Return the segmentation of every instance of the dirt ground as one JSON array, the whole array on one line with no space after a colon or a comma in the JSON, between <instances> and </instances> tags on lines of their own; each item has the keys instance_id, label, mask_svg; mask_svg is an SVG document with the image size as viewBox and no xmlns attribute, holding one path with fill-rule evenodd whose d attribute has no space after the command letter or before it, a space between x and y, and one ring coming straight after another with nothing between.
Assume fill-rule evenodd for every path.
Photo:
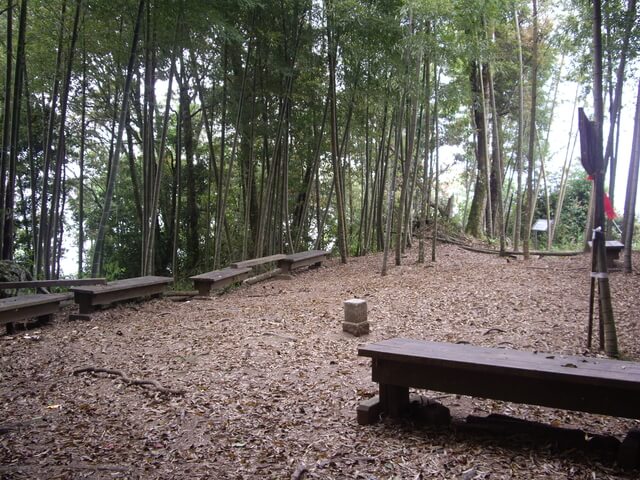
<instances>
[{"instance_id":1,"label":"dirt ground","mask_svg":"<svg viewBox=\"0 0 640 480\"><path fill-rule=\"evenodd\" d=\"M543 479L639 478L640 472L623 472L606 453L560 447L552 438L542 441L529 436L504 437L467 431L454 425L442 428L418 425L411 420L358 426L355 411L359 401L378 392L371 378L370 359L356 356L359 345L396 336L543 352L585 354L590 257L539 257L527 262L470 252L453 245L438 246L438 263L416 264L417 247L407 251L401 267L391 266L387 277L380 277L382 255L350 259L346 266L333 259L318 270L299 270L293 280L275 279L180 304L164 299L103 310L87 322L67 320L71 306L50 325L0 338L1 377L0 396L0 477L6 479L102 478L221 479ZM622 439L630 428L640 428L640 422L438 393L419 392L437 399L457 418L498 413ZM639 274L610 273L620 350L626 360L640 360ZM358 339L342 332L343 301L354 297L367 300L372 333ZM73 371L89 368L116 370L117 374ZM154 380L157 384L133 384L125 380Z\"/></svg>"}]
</instances>

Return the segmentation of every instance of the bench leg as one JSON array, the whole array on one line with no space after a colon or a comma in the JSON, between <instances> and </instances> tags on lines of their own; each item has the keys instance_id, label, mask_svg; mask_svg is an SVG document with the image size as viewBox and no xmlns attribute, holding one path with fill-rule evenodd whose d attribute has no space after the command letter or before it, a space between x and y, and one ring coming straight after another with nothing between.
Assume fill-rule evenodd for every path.
<instances>
[{"instance_id":1,"label":"bench leg","mask_svg":"<svg viewBox=\"0 0 640 480\"><path fill-rule=\"evenodd\" d=\"M619 448L618 457L618 464L625 469L633 469L640 466L640 429L632 429L627 435Z\"/></svg>"},{"instance_id":2,"label":"bench leg","mask_svg":"<svg viewBox=\"0 0 640 480\"><path fill-rule=\"evenodd\" d=\"M76 303L78 304L79 308L79 313L82 314L90 314L94 312L95 310L95 306L91 304L91 299L89 298L76 298Z\"/></svg>"},{"instance_id":3,"label":"bench leg","mask_svg":"<svg viewBox=\"0 0 640 480\"><path fill-rule=\"evenodd\" d=\"M368 425L376 423L379 419L380 415L380 403L379 396L374 396L374 397L361 401L357 408L357 421L359 425Z\"/></svg>"},{"instance_id":4,"label":"bench leg","mask_svg":"<svg viewBox=\"0 0 640 480\"><path fill-rule=\"evenodd\" d=\"M409 391L408 387L384 384L380 384L379 389L380 407L381 413L386 413L389 417L396 418L400 417L409 405Z\"/></svg>"},{"instance_id":5,"label":"bench leg","mask_svg":"<svg viewBox=\"0 0 640 480\"><path fill-rule=\"evenodd\" d=\"M280 268L281 270L280 274L283 275L290 275L291 273L291 271L290 264L286 263L283 263L282 265L277 268Z\"/></svg>"},{"instance_id":6,"label":"bench leg","mask_svg":"<svg viewBox=\"0 0 640 480\"><path fill-rule=\"evenodd\" d=\"M52 320L53 318L53 314L47 314L39 316L36 319L36 326L40 327L41 326L49 324Z\"/></svg>"},{"instance_id":7,"label":"bench leg","mask_svg":"<svg viewBox=\"0 0 640 480\"><path fill-rule=\"evenodd\" d=\"M201 282L197 281L199 282L194 282L194 285L196 289L197 289L200 296L209 296L210 292L211 284L208 282Z\"/></svg>"},{"instance_id":8,"label":"bench leg","mask_svg":"<svg viewBox=\"0 0 640 480\"><path fill-rule=\"evenodd\" d=\"M196 290L198 290L198 294L201 296L209 296L211 292L210 293L210 288L207 286L201 286Z\"/></svg>"}]
</instances>

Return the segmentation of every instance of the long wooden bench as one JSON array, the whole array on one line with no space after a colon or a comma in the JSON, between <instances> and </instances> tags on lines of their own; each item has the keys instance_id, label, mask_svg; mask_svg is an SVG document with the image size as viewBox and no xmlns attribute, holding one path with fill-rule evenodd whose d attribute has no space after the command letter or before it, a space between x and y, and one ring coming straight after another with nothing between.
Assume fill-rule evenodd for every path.
<instances>
[{"instance_id":1,"label":"long wooden bench","mask_svg":"<svg viewBox=\"0 0 640 480\"><path fill-rule=\"evenodd\" d=\"M39 323L45 323L49 321L54 313L58 312L61 302L71 299L71 295L67 294L31 294L0 299L0 325L6 325L9 333L13 330L14 323L31 319L37 319Z\"/></svg>"},{"instance_id":2,"label":"long wooden bench","mask_svg":"<svg viewBox=\"0 0 640 480\"><path fill-rule=\"evenodd\" d=\"M293 269L305 266L309 266L313 268L321 266L322 262L327 259L329 252L321 250L310 250L285 256L285 257L277 261L277 267L281 269L284 274L290 273Z\"/></svg>"},{"instance_id":3,"label":"long wooden bench","mask_svg":"<svg viewBox=\"0 0 640 480\"><path fill-rule=\"evenodd\" d=\"M105 285L98 285L73 287L70 289L74 294L74 300L79 306L79 313L83 315L92 313L100 306L105 306L117 302L131 300L160 295L165 291L168 286L173 282L172 278L157 276L144 276L110 282Z\"/></svg>"},{"instance_id":4,"label":"long wooden bench","mask_svg":"<svg viewBox=\"0 0 640 480\"><path fill-rule=\"evenodd\" d=\"M82 279L66 279L44 280L14 281L16 282L0 282L0 289L16 289L37 288L60 287L68 287L88 285L106 284L107 280L104 278L84 278Z\"/></svg>"},{"instance_id":5,"label":"long wooden bench","mask_svg":"<svg viewBox=\"0 0 640 480\"><path fill-rule=\"evenodd\" d=\"M257 266L261 266L269 263L273 263L285 258L286 258L286 254L277 254L269 256L263 257L242 261L231 263L230 266L233 269L248 268L246 267L252 268Z\"/></svg>"},{"instance_id":6,"label":"long wooden bench","mask_svg":"<svg viewBox=\"0 0 640 480\"><path fill-rule=\"evenodd\" d=\"M228 268L210 272L190 277L194 284L195 289L199 292L200 295L209 295L211 289L219 289L243 280L249 276L252 270L249 266L242 268Z\"/></svg>"},{"instance_id":7,"label":"long wooden bench","mask_svg":"<svg viewBox=\"0 0 640 480\"><path fill-rule=\"evenodd\" d=\"M375 423L382 413L392 418L400 416L409 404L409 387L433 390L442 392L578 411L635 419L640 419L640 363L598 358L538 353L395 338L360 347L358 355L372 358L372 379L379 384L379 396L362 402L357 410L359 424Z\"/></svg>"}]
</instances>

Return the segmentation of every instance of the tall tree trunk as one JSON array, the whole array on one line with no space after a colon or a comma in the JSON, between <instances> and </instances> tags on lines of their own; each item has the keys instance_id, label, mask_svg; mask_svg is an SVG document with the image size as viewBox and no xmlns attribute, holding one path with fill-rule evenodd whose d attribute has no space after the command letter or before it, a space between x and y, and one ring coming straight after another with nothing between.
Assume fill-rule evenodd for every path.
<instances>
[{"instance_id":1,"label":"tall tree trunk","mask_svg":"<svg viewBox=\"0 0 640 480\"><path fill-rule=\"evenodd\" d=\"M58 225L60 221L58 209L56 207L60 202L61 188L63 173L63 168L66 161L66 148L65 129L69 94L71 87L71 78L73 70L73 64L79 27L80 17L83 6L83 0L77 0L72 31L72 36L67 60L66 71L60 103L60 113L58 137L58 141L56 150L57 156L53 181L52 204L50 223L50 238L54 240L50 250L45 249L45 265L56 265L57 248L56 248ZM50 276L51 272L49 269L45 269L45 275ZM49 258L51 254L53 257Z\"/></svg>"},{"instance_id":2,"label":"tall tree trunk","mask_svg":"<svg viewBox=\"0 0 640 480\"><path fill-rule=\"evenodd\" d=\"M428 177L429 155L431 139L430 136L431 122L430 109L431 89L430 66L431 60L428 55L424 62L424 73L423 71L425 96L424 103L424 117L422 129L424 134L423 172L421 194L420 219L420 224L418 250L418 263L424 263L425 259L424 254L425 248L424 243L426 230L427 216L427 206L429 201L428 194ZM427 32L430 32L430 26L427 26ZM462 217L466 217L466 213Z\"/></svg>"},{"instance_id":3,"label":"tall tree trunk","mask_svg":"<svg viewBox=\"0 0 640 480\"><path fill-rule=\"evenodd\" d=\"M602 25L601 0L594 0L593 5L593 50L594 72L593 78L594 112L594 124L595 147L593 152L598 171L594 172L595 198L594 233L596 233L593 243L593 248L597 256L597 272L606 274L598 277L600 321L604 339L604 349L606 354L614 357L618 355L617 336L611 301L611 297L605 255L605 241L604 232L605 226L604 203L604 178L606 166L603 161L603 137L602 132L604 115L603 108L602 77L602 54L601 31Z\"/></svg>"},{"instance_id":4,"label":"tall tree trunk","mask_svg":"<svg viewBox=\"0 0 640 480\"><path fill-rule=\"evenodd\" d=\"M398 165L398 157L401 150L402 120L403 115L402 110L402 103L401 103L397 113L397 119L395 122L395 143L394 158L391 175L391 184L389 188L387 200L387 211L384 246L383 261L381 272L381 276L386 276L389 252L390 248L392 221L394 209L394 205L396 185L396 177Z\"/></svg>"},{"instance_id":5,"label":"tall tree trunk","mask_svg":"<svg viewBox=\"0 0 640 480\"><path fill-rule=\"evenodd\" d=\"M384 240L379 238L379 234L382 230L382 219L381 212L384 199L383 198L384 184L386 180L386 170L385 149L391 139L387 140L388 106L388 97L385 97L380 137L376 154L376 163L374 173L374 183L372 189L372 198L370 212L369 229L367 235L366 247L370 250L374 235L376 239L377 250L380 250ZM389 127L389 135L393 129Z\"/></svg>"},{"instance_id":6,"label":"tall tree trunk","mask_svg":"<svg viewBox=\"0 0 640 480\"><path fill-rule=\"evenodd\" d=\"M535 200L533 193L533 178L535 154L536 124L537 101L538 63L538 19L537 0L532 0L533 34L533 43L531 63L531 105L529 125L528 162L527 189L526 210L526 221L525 225L526 229L525 235L523 241L523 251L525 260L530 259L530 244L532 221L532 206Z\"/></svg>"},{"instance_id":7,"label":"tall tree trunk","mask_svg":"<svg viewBox=\"0 0 640 480\"><path fill-rule=\"evenodd\" d=\"M85 219L84 204L85 188L84 190L85 174L86 125L87 99L87 88L88 84L87 77L87 58L85 18L83 12L83 21L82 64L81 104L81 115L79 165L78 192L78 278L82 278L84 274L83 266L84 264L84 248L85 236L84 223Z\"/></svg>"},{"instance_id":8,"label":"tall tree trunk","mask_svg":"<svg viewBox=\"0 0 640 480\"><path fill-rule=\"evenodd\" d=\"M523 171L522 158L524 127L524 74L522 44L520 29L520 24L518 16L517 8L514 8L514 21L517 39L519 72L518 89L518 97L519 101L518 112L518 126L516 146L516 167L517 174L516 197L516 206L513 235L514 239L513 245L514 251L518 251L520 247L520 241L522 229L522 175Z\"/></svg>"},{"instance_id":9,"label":"tall tree trunk","mask_svg":"<svg viewBox=\"0 0 640 480\"><path fill-rule=\"evenodd\" d=\"M30 197L31 215L31 222L32 244L33 251L32 256L33 260L32 275L35 278L37 274L36 269L38 262L37 256L38 250L38 220L37 213L38 207L37 200L38 170L35 165L34 142L35 143L32 125L33 118L29 85L26 66L25 64L24 69L24 82L25 94L24 96L26 105L27 121L28 156L29 160L31 199Z\"/></svg>"},{"instance_id":10,"label":"tall tree trunk","mask_svg":"<svg viewBox=\"0 0 640 480\"><path fill-rule=\"evenodd\" d=\"M49 173L50 173L55 116L59 93L60 83L60 76L63 65L63 58L62 60L65 23L66 17L66 9L67 1L63 0L58 35L58 42L56 64L54 79L53 89L49 105L49 117L46 127L43 151L44 156L43 177L41 199L41 208L37 259L36 272L39 275L48 271L47 259L45 253L46 246L51 242L48 220L49 216L48 212L49 190Z\"/></svg>"},{"instance_id":11,"label":"tall tree trunk","mask_svg":"<svg viewBox=\"0 0 640 480\"><path fill-rule=\"evenodd\" d=\"M346 263L348 254L347 234L345 215L345 210L341 161L338 149L338 129L336 89L336 67L337 43L334 38L334 34L330 20L332 13L327 11L327 29L328 51L329 81L330 113L331 139L331 156L333 167L335 189L336 195L336 207L338 219L338 237L337 241L342 263Z\"/></svg>"},{"instance_id":12,"label":"tall tree trunk","mask_svg":"<svg viewBox=\"0 0 640 480\"><path fill-rule=\"evenodd\" d=\"M407 194L408 182L410 171L410 165L412 156L409 152L409 147L406 146L409 142L411 124L415 124L415 120L412 122L410 118L412 114L406 95L403 95L401 99L403 115L402 114L400 126L404 123L406 130L405 146L403 146L402 135L399 143L400 153L400 162L402 173L402 180L400 186L400 196L398 209L396 217L395 248L395 265L398 266L401 264L402 241L403 219L405 212L405 203Z\"/></svg>"},{"instance_id":13,"label":"tall tree trunk","mask_svg":"<svg viewBox=\"0 0 640 480\"><path fill-rule=\"evenodd\" d=\"M329 107L329 97L327 97L325 101L325 105L320 128L317 137L317 142L313 157L313 161L308 170L306 176L304 199L300 212L297 216L298 219L296 223L297 234L295 243L297 251L301 246L301 242L304 229L307 210L310 202L311 190L315 178L317 178L321 155L321 150Z\"/></svg>"},{"instance_id":14,"label":"tall tree trunk","mask_svg":"<svg viewBox=\"0 0 640 480\"><path fill-rule=\"evenodd\" d=\"M563 166L557 203L553 221L550 227L550 243L552 244L555 236L556 230L560 222L562 210L566 193L566 188L568 181L571 163L576 143L578 137L573 133L575 114L579 90L579 86L577 86L572 109L572 116Z\"/></svg>"},{"instance_id":15,"label":"tall tree trunk","mask_svg":"<svg viewBox=\"0 0 640 480\"><path fill-rule=\"evenodd\" d=\"M157 221L161 182L163 172L163 168L166 158L166 145L169 123L173 85L173 81L176 73L176 61L175 63L177 38L181 20L179 14L176 24L174 36L174 48L172 49L168 79L167 93L161 133L160 148L158 154L158 161L155 167L155 174L151 194L150 211L148 219L145 219L147 227L147 237L143 244L143 274L148 275L153 274L153 268L154 264L153 259L155 255L156 230L155 226Z\"/></svg>"},{"instance_id":16,"label":"tall tree trunk","mask_svg":"<svg viewBox=\"0 0 640 480\"><path fill-rule=\"evenodd\" d=\"M5 237L4 233L6 213L6 203L7 191L6 187L11 153L11 147L10 143L11 139L11 91L13 59L13 0L7 0L6 41L6 64L5 77L3 123L2 148L0 152L0 252L4 252L3 246Z\"/></svg>"},{"instance_id":17,"label":"tall tree trunk","mask_svg":"<svg viewBox=\"0 0 640 480\"><path fill-rule=\"evenodd\" d=\"M639 81L636 102L636 107L634 123L634 130L631 157L630 160L624 211L623 237L624 249L624 267L625 273L631 273L633 269L632 266L632 250L635 222L635 214L640 162L640 83Z\"/></svg>"},{"instance_id":18,"label":"tall tree trunk","mask_svg":"<svg viewBox=\"0 0 640 480\"><path fill-rule=\"evenodd\" d=\"M500 254L503 255L505 251L505 239L504 210L502 193L503 183L503 168L502 153L501 136L498 113L496 105L493 76L491 64L487 66L492 120L492 179L494 180L495 202L493 202L495 210L494 223L494 234L496 230L499 237L500 250Z\"/></svg>"},{"instance_id":19,"label":"tall tree trunk","mask_svg":"<svg viewBox=\"0 0 640 480\"><path fill-rule=\"evenodd\" d=\"M182 111L182 102L179 102L179 110L176 117L176 149L175 162L174 181L173 196L172 249L172 271L175 283L179 277L179 260L178 256L179 242L180 237L179 232L181 205L181 182L182 184L181 171L182 141L182 127L181 122L184 114Z\"/></svg>"},{"instance_id":20,"label":"tall tree trunk","mask_svg":"<svg viewBox=\"0 0 640 480\"><path fill-rule=\"evenodd\" d=\"M439 108L438 104L439 100L439 76L437 63L434 67L434 131L435 157L435 195L434 202L435 206L433 216L433 223L431 253L431 261L436 263L436 250L438 231L439 199L439 188L440 190L439 180Z\"/></svg>"},{"instance_id":21,"label":"tall tree trunk","mask_svg":"<svg viewBox=\"0 0 640 480\"><path fill-rule=\"evenodd\" d=\"M228 54L229 46L225 40L223 48L222 68L223 66L222 80L221 125L220 153L219 174L217 181L216 214L216 226L214 236L213 269L217 269L219 265L221 241L218 237L222 230L219 226L221 225L225 218L222 214L223 206L223 195L225 172L227 120L228 90L228 77L227 73L228 67ZM229 176L232 171L229 169Z\"/></svg>"},{"instance_id":22,"label":"tall tree trunk","mask_svg":"<svg viewBox=\"0 0 640 480\"><path fill-rule=\"evenodd\" d=\"M485 216L485 230L488 236L492 237L495 235L493 214L491 185L491 165L489 155L489 131L487 109L487 105L489 101L488 76L488 64L479 61L479 79L482 122L483 128L480 133L484 136L482 143L484 147L484 156L486 164L485 173L486 177L485 181L487 191L486 195Z\"/></svg>"},{"instance_id":23,"label":"tall tree trunk","mask_svg":"<svg viewBox=\"0 0 640 480\"><path fill-rule=\"evenodd\" d=\"M4 211L5 215L5 222L3 248L2 257L9 260L13 260L14 232L14 196L16 181L16 171L18 160L18 153L19 133L21 113L23 81L25 64L25 41L27 13L27 1L23 0L21 6L19 20L18 42L16 56L14 81L13 85L14 89L12 101L13 112L12 112L9 169L6 190L6 198Z\"/></svg>"},{"instance_id":24,"label":"tall tree trunk","mask_svg":"<svg viewBox=\"0 0 640 480\"><path fill-rule=\"evenodd\" d=\"M187 75L184 63L182 61L181 71L180 92L179 97L182 115L181 121L182 131L181 137L185 155L185 159L186 175L185 179L186 187L186 216L185 220L186 256L186 267L189 274L195 273L195 270L199 262L199 209L197 204L195 162L195 157L194 134L190 109L191 99L189 92L189 88Z\"/></svg>"},{"instance_id":25,"label":"tall tree trunk","mask_svg":"<svg viewBox=\"0 0 640 480\"><path fill-rule=\"evenodd\" d=\"M405 137L405 147L402 153L402 181L400 189L400 201L396 223L395 263L398 267L401 263L401 254L404 248L404 237L403 233L404 219L405 215L410 216L410 212L406 205L408 198L409 181L413 156L413 146L415 135L417 108L417 99L415 95L411 95L410 88L413 87L413 77L411 65L411 58L410 51L406 48L403 56L404 58L406 81L405 93L401 99L402 102L406 102L404 119L406 131ZM410 39L413 34L413 12L409 7L406 37Z\"/></svg>"},{"instance_id":26,"label":"tall tree trunk","mask_svg":"<svg viewBox=\"0 0 640 480\"><path fill-rule=\"evenodd\" d=\"M636 22L636 16L637 0L629 0L627 10L624 17L624 30L620 52L620 60L616 71L615 86L615 90L610 107L610 123L607 141L604 156L605 169L609 165L609 195L612 205L614 201L617 161L614 149L614 137L616 133L619 134L619 123L622 105L622 94L625 77L625 71L631 36L632 29Z\"/></svg>"},{"instance_id":27,"label":"tall tree trunk","mask_svg":"<svg viewBox=\"0 0 640 480\"><path fill-rule=\"evenodd\" d=\"M245 62L245 68L243 72L241 88L239 94L238 107L231 153L228 170L224 183L223 191L218 194L223 196L220 205L220 209L218 213L218 220L216 225L215 244L215 257L214 264L217 268L220 263L220 255L223 226L226 216L226 209L227 199L229 191L231 178L236 155L238 140L238 132L243 112L247 75L251 57L252 46L250 42L247 51L247 56Z\"/></svg>"},{"instance_id":28,"label":"tall tree trunk","mask_svg":"<svg viewBox=\"0 0 640 480\"><path fill-rule=\"evenodd\" d=\"M468 222L466 228L466 232L474 237L478 237L482 236L483 226L483 220L485 215L488 191L487 176L488 163L486 139L486 126L484 112L483 114L484 94L481 86L482 66L474 61L471 66L471 84L474 97L473 106L473 115L476 143L476 152L477 174L476 181L472 203L470 209Z\"/></svg>"},{"instance_id":29,"label":"tall tree trunk","mask_svg":"<svg viewBox=\"0 0 640 480\"><path fill-rule=\"evenodd\" d=\"M111 211L111 206L116 182L120 156L120 152L122 148L122 139L129 106L129 100L133 74L136 58L141 22L144 10L145 0L140 0L139 2L137 15L135 23L125 82L122 99L117 136L115 140L115 149L111 164L110 173L106 190L103 208L98 228L98 233L96 239L92 263L92 276L99 276L102 269L102 258L108 223Z\"/></svg>"}]
</instances>

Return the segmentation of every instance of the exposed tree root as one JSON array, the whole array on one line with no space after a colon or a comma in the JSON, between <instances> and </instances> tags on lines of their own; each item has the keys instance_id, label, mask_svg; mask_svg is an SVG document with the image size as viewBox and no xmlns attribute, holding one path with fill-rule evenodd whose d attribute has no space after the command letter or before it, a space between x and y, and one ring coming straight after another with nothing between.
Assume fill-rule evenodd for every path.
<instances>
[{"instance_id":1,"label":"exposed tree root","mask_svg":"<svg viewBox=\"0 0 640 480\"><path fill-rule=\"evenodd\" d=\"M93 367L84 367L79 369L74 370L73 375L77 375L81 373L104 373L121 377L122 381L130 385L150 386L151 389L163 394L174 395L184 395L185 391L183 390L175 390L166 388L162 386L155 380L141 379L132 379L128 377L120 371L118 370L109 369Z\"/></svg>"},{"instance_id":2,"label":"exposed tree root","mask_svg":"<svg viewBox=\"0 0 640 480\"><path fill-rule=\"evenodd\" d=\"M303 479L305 475L308 471L308 468L302 462L296 469L292 475L290 480L299 480Z\"/></svg>"}]
</instances>

